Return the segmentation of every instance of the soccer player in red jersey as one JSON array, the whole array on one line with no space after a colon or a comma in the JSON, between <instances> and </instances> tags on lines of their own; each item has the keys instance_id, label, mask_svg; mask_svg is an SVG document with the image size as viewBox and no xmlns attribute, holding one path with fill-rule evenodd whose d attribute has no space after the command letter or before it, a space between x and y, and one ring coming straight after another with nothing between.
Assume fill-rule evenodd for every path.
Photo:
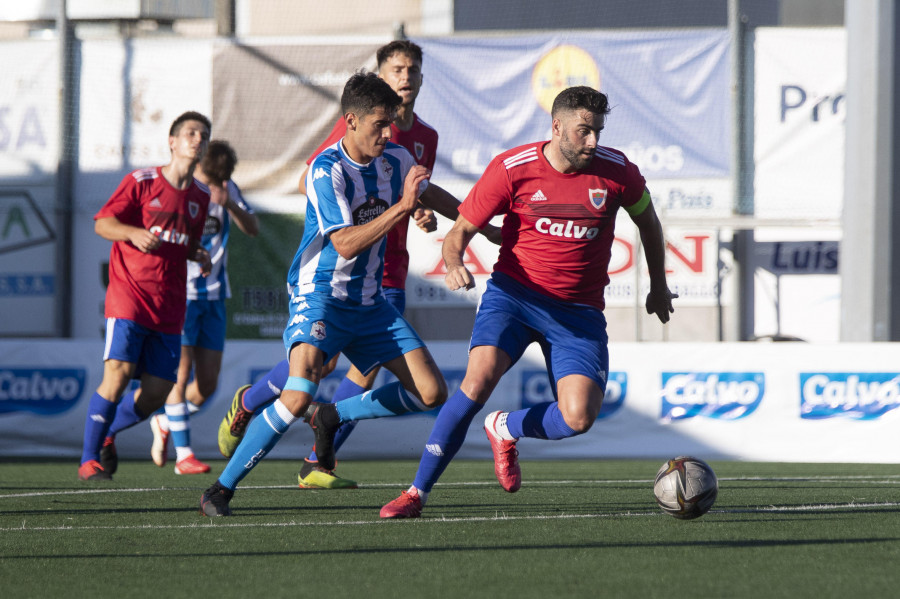
<instances>
[{"instance_id":1,"label":"soccer player in red jersey","mask_svg":"<svg viewBox=\"0 0 900 599\"><path fill-rule=\"evenodd\" d=\"M153 437L150 455L157 466L163 467L168 459L168 439L171 434L176 453L175 474L205 474L211 468L196 458L190 444L191 417L215 393L221 368L227 327L226 299L232 297L228 275L229 240L235 228L252 238L259 234L258 218L244 198L239 187L231 178L238 160L236 152L226 140L213 140L209 143L207 151L195 170L195 178L209 188L210 200L202 244L210 254L212 267L208 277L202 273L199 265L188 264L187 305L181 343L182 347L178 376L164 407L149 419Z\"/></svg>"},{"instance_id":2,"label":"soccer player in red jersey","mask_svg":"<svg viewBox=\"0 0 900 599\"><path fill-rule=\"evenodd\" d=\"M405 147L413 156L418 164L432 171L436 159L438 133L414 112L415 101L422 84L422 49L416 44L407 40L395 40L379 48L376 52L378 74L403 100L391 127L391 142ZM388 233L384 260L383 291L389 302L403 315L406 303L405 288L409 262L409 254L406 246L409 222L413 220L423 231L430 232L436 230L436 220L432 211L420 206L412 214L410 219L403 220ZM240 416L256 411L279 397L272 389L282 389L288 375L287 361L283 361L253 386L245 386L238 389L231 408L219 431L219 447L223 455L230 456L240 439L231 424L238 415L238 425L245 425L249 419ZM356 488L356 483L319 468L314 451L305 461L298 475L299 486L303 488ZM330 400L336 402L371 389L381 368L376 368L365 376L353 365ZM306 194L305 180L309 165L313 158L345 136L348 127L344 118L339 118L327 138L310 157L300 180L299 191ZM343 425L335 439L335 449L339 448L355 427L355 421ZM326 376L333 370L339 356L333 356L322 376Z\"/></svg>"},{"instance_id":3,"label":"soccer player in red jersey","mask_svg":"<svg viewBox=\"0 0 900 599\"><path fill-rule=\"evenodd\" d=\"M163 404L175 381L180 355L180 335L185 316L187 260L198 261L207 275L211 265L209 253L202 247L201 242L210 196L209 190L193 178L193 171L207 149L211 127L209 119L198 112L185 112L174 121L169 132L168 142L172 158L165 166L134 171L125 177L111 197L95 216L95 233L113 242L110 254L108 287L105 304L107 326L103 379L90 401L85 426L82 458L77 477L83 480L109 480L117 465L115 447L107 437L110 430L120 430L148 417ZM133 378L141 380L140 388L123 396Z\"/></svg>"},{"instance_id":4,"label":"soccer player in red jersey","mask_svg":"<svg viewBox=\"0 0 900 599\"><path fill-rule=\"evenodd\" d=\"M478 309L472 333L467 371L459 390L441 407L411 487L381 509L381 518L418 518L435 482L461 447L470 424L502 377L533 341L541 345L556 400L511 412L493 412L485 419L485 430L493 450L496 476L504 490L515 493L522 483L515 442L522 437L557 440L585 433L596 420L604 395L609 365L603 291L609 280L607 275L617 210L623 208L638 228L649 268L651 286L645 308L664 323L669 320L674 297L666 283L662 229L639 169L617 150L597 145L609 108L606 95L588 87L573 87L560 92L552 107L551 141L524 145L496 156L460 207L460 216L443 243L443 257L447 267L446 284L450 290L474 288L474 279L463 263L463 253L476 231L496 215L504 214L500 254Z\"/></svg>"}]
</instances>

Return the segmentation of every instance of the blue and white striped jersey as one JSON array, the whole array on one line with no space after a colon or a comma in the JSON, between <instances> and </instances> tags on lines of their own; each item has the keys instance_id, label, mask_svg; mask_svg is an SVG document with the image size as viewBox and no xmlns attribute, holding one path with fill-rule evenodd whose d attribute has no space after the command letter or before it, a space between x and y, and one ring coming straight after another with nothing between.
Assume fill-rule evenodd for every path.
<instances>
[{"instance_id":1,"label":"blue and white striped jersey","mask_svg":"<svg viewBox=\"0 0 900 599\"><path fill-rule=\"evenodd\" d=\"M217 300L231 298L231 293L227 270L228 251L227 247L230 231L230 217L226 208L210 201L201 244L209 251L212 263L212 269L208 277L202 277L200 263L188 261L187 300ZM230 179L227 183L229 197L237 203L246 211L253 212L243 197L239 187Z\"/></svg>"},{"instance_id":2,"label":"blue and white striped jersey","mask_svg":"<svg viewBox=\"0 0 900 599\"><path fill-rule=\"evenodd\" d=\"M376 297L382 295L382 279L386 237L353 259L347 260L340 256L331 243L329 236L334 231L349 226L363 225L378 217L397 201L401 194L407 173L416 163L411 154L403 147L389 142L383 154L365 165L357 163L348 157L338 141L317 155L311 163L306 179L307 197L306 220L302 239L288 274L288 285L294 295L303 295L314 291L328 294L336 298L370 306ZM427 186L427 182L420 188L420 194Z\"/></svg>"}]
</instances>

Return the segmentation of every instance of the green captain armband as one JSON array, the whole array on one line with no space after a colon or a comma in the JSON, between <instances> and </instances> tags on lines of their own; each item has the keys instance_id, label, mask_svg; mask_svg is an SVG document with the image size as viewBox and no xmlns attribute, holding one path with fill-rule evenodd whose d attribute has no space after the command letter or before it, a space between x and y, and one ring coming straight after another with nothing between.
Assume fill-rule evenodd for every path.
<instances>
[{"instance_id":1,"label":"green captain armband","mask_svg":"<svg viewBox=\"0 0 900 599\"><path fill-rule=\"evenodd\" d=\"M647 207L651 202L650 192L645 188L644 192L640 200L633 205L624 208L629 215L633 217L640 215Z\"/></svg>"}]
</instances>

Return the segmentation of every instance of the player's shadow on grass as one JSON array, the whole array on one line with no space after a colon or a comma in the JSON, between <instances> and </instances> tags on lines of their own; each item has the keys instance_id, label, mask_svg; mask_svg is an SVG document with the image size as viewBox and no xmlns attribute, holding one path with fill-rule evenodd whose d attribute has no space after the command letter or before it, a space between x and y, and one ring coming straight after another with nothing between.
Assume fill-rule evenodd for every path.
<instances>
[{"instance_id":1,"label":"player's shadow on grass","mask_svg":"<svg viewBox=\"0 0 900 599\"><path fill-rule=\"evenodd\" d=\"M184 513L187 508L183 507L146 507L138 509L126 507L112 508L106 506L94 508L60 508L29 510L11 510L5 509L0 512L4 516L26 516L45 517L49 515L58 516L75 516L90 517L120 514L124 515L143 514L177 514ZM199 513L199 507L190 508Z\"/></svg>"},{"instance_id":2,"label":"player's shadow on grass","mask_svg":"<svg viewBox=\"0 0 900 599\"><path fill-rule=\"evenodd\" d=\"M417 544L413 547L384 547L336 549L317 547L308 549L287 551L188 552L168 551L162 554L142 551L130 555L122 553L108 554L71 553L49 555L32 553L12 556L4 556L4 560L52 559L56 560L73 559L113 559L186 558L231 557L243 559L258 557L312 557L378 554L467 553L548 550L562 551L567 550L602 549L680 548L724 549L782 547L800 547L838 545L867 545L897 543L900 537L866 538L833 539L829 538L811 539L755 540L719 540L699 541L607 543L601 542L530 544L503 544L481 545L475 544L430 546Z\"/></svg>"},{"instance_id":3,"label":"player's shadow on grass","mask_svg":"<svg viewBox=\"0 0 900 599\"><path fill-rule=\"evenodd\" d=\"M606 517L627 514L657 513L660 509L654 504L649 503L635 504L619 504L607 506L595 504L549 506L545 505L535 506L521 506L505 503L482 503L475 505L457 504L449 505L443 504L429 505L425 517L480 518L489 518L501 514L506 517L516 518L558 517L563 515L584 516L594 515Z\"/></svg>"}]
</instances>

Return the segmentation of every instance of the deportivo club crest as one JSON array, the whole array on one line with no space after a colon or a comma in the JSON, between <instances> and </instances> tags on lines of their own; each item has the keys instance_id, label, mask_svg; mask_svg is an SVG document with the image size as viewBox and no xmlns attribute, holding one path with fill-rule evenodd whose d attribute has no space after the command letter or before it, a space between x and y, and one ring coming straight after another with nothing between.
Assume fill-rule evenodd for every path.
<instances>
[{"instance_id":1,"label":"deportivo club crest","mask_svg":"<svg viewBox=\"0 0 900 599\"><path fill-rule=\"evenodd\" d=\"M393 168L387 158L382 157L382 170L386 177L391 177Z\"/></svg>"},{"instance_id":2,"label":"deportivo club crest","mask_svg":"<svg viewBox=\"0 0 900 599\"><path fill-rule=\"evenodd\" d=\"M312 324L310 331L310 335L316 339L320 341L324 340L326 336L326 329L324 321L317 321Z\"/></svg>"},{"instance_id":3,"label":"deportivo club crest","mask_svg":"<svg viewBox=\"0 0 900 599\"><path fill-rule=\"evenodd\" d=\"M607 189L589 189L589 197L592 205L598 210L602 208L606 200L607 194Z\"/></svg>"}]
</instances>

